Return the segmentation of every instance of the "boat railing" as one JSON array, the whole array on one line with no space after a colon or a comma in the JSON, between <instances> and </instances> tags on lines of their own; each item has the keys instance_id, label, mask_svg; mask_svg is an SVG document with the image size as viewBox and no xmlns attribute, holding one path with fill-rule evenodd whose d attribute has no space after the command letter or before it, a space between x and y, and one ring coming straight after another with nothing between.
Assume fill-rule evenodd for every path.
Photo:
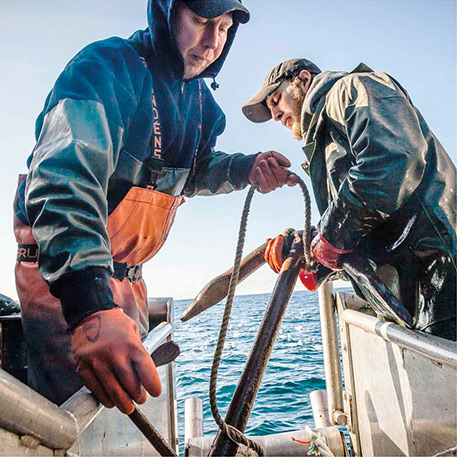
<instances>
[{"instance_id":1,"label":"boat railing","mask_svg":"<svg viewBox=\"0 0 457 457\"><path fill-rule=\"evenodd\" d=\"M41 444L51 449L68 450L84 432L104 408L86 388L82 388L63 404L59 407L39 394L4 370L0 368L0 427L21 437L28 436L37 444ZM171 336L173 329L170 322L163 322L149 332L143 343L148 353L152 353L157 347Z\"/></svg>"},{"instance_id":2,"label":"boat railing","mask_svg":"<svg viewBox=\"0 0 457 457\"><path fill-rule=\"evenodd\" d=\"M83 387L64 403L60 408L74 417L79 435L91 424L101 411L103 407L88 390L87 388ZM150 355L161 343L163 343L172 332L172 324L165 322L163 322L150 332L143 342L143 344Z\"/></svg>"},{"instance_id":3,"label":"boat railing","mask_svg":"<svg viewBox=\"0 0 457 457\"><path fill-rule=\"evenodd\" d=\"M411 330L391 322L383 322L372 316L357 311L352 309L345 309L342 314L343 320L347 323L355 326L369 333L380 336L385 340L396 344L402 347L413 351L427 357L436 362L457 367L457 345L454 341L447 340L423 333Z\"/></svg>"},{"instance_id":4,"label":"boat railing","mask_svg":"<svg viewBox=\"0 0 457 457\"><path fill-rule=\"evenodd\" d=\"M347 421L347 428L355 455L451 455L457 448L456 434L457 418L455 407L457 396L457 343L452 341L407 328L396 323L383 321L377 318L366 302L357 297L354 292L336 292L336 305L338 312L339 332L344 379L343 403Z\"/></svg>"},{"instance_id":5,"label":"boat railing","mask_svg":"<svg viewBox=\"0 0 457 457\"><path fill-rule=\"evenodd\" d=\"M326 383L326 388L329 414L331 422L336 425L346 425L347 417L344 411L342 390L342 381L340 357L335 312L336 311L333 293L333 284L330 282L326 282L318 289L320 318L323 349L324 366Z\"/></svg>"}]
</instances>

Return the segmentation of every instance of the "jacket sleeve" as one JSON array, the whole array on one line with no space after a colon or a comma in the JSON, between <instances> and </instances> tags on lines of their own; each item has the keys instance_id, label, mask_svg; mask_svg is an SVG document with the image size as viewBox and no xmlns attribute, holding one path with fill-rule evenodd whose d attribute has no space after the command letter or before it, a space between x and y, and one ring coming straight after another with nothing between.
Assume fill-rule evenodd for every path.
<instances>
[{"instance_id":1,"label":"jacket sleeve","mask_svg":"<svg viewBox=\"0 0 457 457\"><path fill-rule=\"evenodd\" d=\"M321 234L336 247L342 249L352 249L360 242L362 238L383 222L409 199L420 183L425 169L425 163L428 146L421 129L420 122L415 109L408 97L387 75L370 73L369 75L350 75L337 83L328 94L327 103L327 113L334 127L346 136L353 159L352 164L335 197L323 214L319 225Z\"/></svg>"},{"instance_id":2,"label":"jacket sleeve","mask_svg":"<svg viewBox=\"0 0 457 457\"><path fill-rule=\"evenodd\" d=\"M242 190L249 184L248 177L250 171L254 163L257 154L250 155L246 155L239 153L228 154L220 151L217 151L213 148L209 148L200 155L194 174L186 187L185 194L188 198L197 195L204 196L215 195L223 193L229 193L235 190Z\"/></svg>"},{"instance_id":3,"label":"jacket sleeve","mask_svg":"<svg viewBox=\"0 0 457 457\"><path fill-rule=\"evenodd\" d=\"M225 115L215 101L206 85L202 82L202 103L203 107L202 136L193 171L185 190L185 195L191 197L198 195L215 195L243 189L249 184L248 175L254 163L257 154L247 155L236 153L229 154L215 149L217 137L224 132L226 124Z\"/></svg>"},{"instance_id":4,"label":"jacket sleeve","mask_svg":"<svg viewBox=\"0 0 457 457\"><path fill-rule=\"evenodd\" d=\"M61 299L64 315L71 327L92 311L114 307L109 283L112 267L109 240L106 227L108 214L107 201L108 182L115 168L124 139L124 134L135 111L138 89L131 78L126 61L118 56L117 61L106 63L106 50L85 50L69 63L59 78L47 101L29 168L26 191L26 210L39 250L39 268L52 293Z\"/></svg>"}]
</instances>

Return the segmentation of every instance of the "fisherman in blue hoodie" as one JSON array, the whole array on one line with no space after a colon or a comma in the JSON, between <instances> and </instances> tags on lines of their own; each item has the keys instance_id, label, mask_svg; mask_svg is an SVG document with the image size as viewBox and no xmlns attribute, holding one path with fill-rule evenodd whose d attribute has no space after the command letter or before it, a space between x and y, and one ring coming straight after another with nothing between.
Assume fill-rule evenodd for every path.
<instances>
[{"instance_id":1,"label":"fisherman in blue hoodie","mask_svg":"<svg viewBox=\"0 0 457 457\"><path fill-rule=\"evenodd\" d=\"M140 268L162 247L184 196L224 194L257 182L259 192L265 193L283 185L296 183L287 170L291 163L283 156L273 151L251 155L227 154L215 150L216 139L225 129L225 117L202 78L214 78L222 68L239 24L249 21L249 13L239 0L200 0L196 1L150 0L148 6L148 29L137 32L128 40L116 37L90 44L69 62L50 93L36 124L36 145L28 161L29 174L21 179L15 204L15 234L19 245L16 267L16 283L21 305L24 331L30 354L28 384L59 405L84 383L106 407L117 407L127 415L133 411L133 401L140 404L146 400L146 391L156 397L162 388L155 367L140 340L148 331L147 294Z\"/></svg>"}]
</instances>

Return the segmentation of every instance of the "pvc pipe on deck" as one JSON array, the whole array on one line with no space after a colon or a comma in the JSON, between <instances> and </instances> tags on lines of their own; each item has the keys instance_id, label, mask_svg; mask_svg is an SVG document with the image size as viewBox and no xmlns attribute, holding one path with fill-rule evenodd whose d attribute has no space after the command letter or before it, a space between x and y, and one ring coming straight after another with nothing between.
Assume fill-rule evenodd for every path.
<instances>
[{"instance_id":1,"label":"pvc pipe on deck","mask_svg":"<svg viewBox=\"0 0 457 457\"><path fill-rule=\"evenodd\" d=\"M200 398L193 397L195 398L189 398L185 400L185 434L184 438L185 446L191 438L197 438L203 436L203 415L202 402Z\"/></svg>"},{"instance_id":2,"label":"pvc pipe on deck","mask_svg":"<svg viewBox=\"0 0 457 457\"><path fill-rule=\"evenodd\" d=\"M339 457L347 456L346 447L344 437L337 427L331 426L313 430L308 427L304 430L299 430L288 432L259 436L248 436L261 445L265 453L265 457L289 457L306 456L310 445L316 432L320 434L322 439L332 454L326 453L322 455L333 455ZM214 436L206 436L198 438L191 438L188 444L188 457L198 457L207 456L210 451ZM248 455L244 446L242 446L239 455Z\"/></svg>"},{"instance_id":3,"label":"pvc pipe on deck","mask_svg":"<svg viewBox=\"0 0 457 457\"><path fill-rule=\"evenodd\" d=\"M312 409L313 416L316 428L320 428L332 426L329 416L328 404L326 392L325 390L316 390L311 392L309 397Z\"/></svg>"}]
</instances>

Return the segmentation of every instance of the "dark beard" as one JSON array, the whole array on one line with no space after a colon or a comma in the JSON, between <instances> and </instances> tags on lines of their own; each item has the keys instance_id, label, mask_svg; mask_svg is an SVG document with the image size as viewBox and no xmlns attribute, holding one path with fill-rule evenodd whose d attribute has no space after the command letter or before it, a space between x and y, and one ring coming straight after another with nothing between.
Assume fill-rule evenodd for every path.
<instances>
[{"instance_id":1,"label":"dark beard","mask_svg":"<svg viewBox=\"0 0 457 457\"><path fill-rule=\"evenodd\" d=\"M293 88L292 97L294 101L294 105L292 109L292 113L293 122L291 130L292 130L292 135L294 139L301 140L303 139L303 136L301 126L301 115L302 107L305 95L300 87L292 83Z\"/></svg>"}]
</instances>

